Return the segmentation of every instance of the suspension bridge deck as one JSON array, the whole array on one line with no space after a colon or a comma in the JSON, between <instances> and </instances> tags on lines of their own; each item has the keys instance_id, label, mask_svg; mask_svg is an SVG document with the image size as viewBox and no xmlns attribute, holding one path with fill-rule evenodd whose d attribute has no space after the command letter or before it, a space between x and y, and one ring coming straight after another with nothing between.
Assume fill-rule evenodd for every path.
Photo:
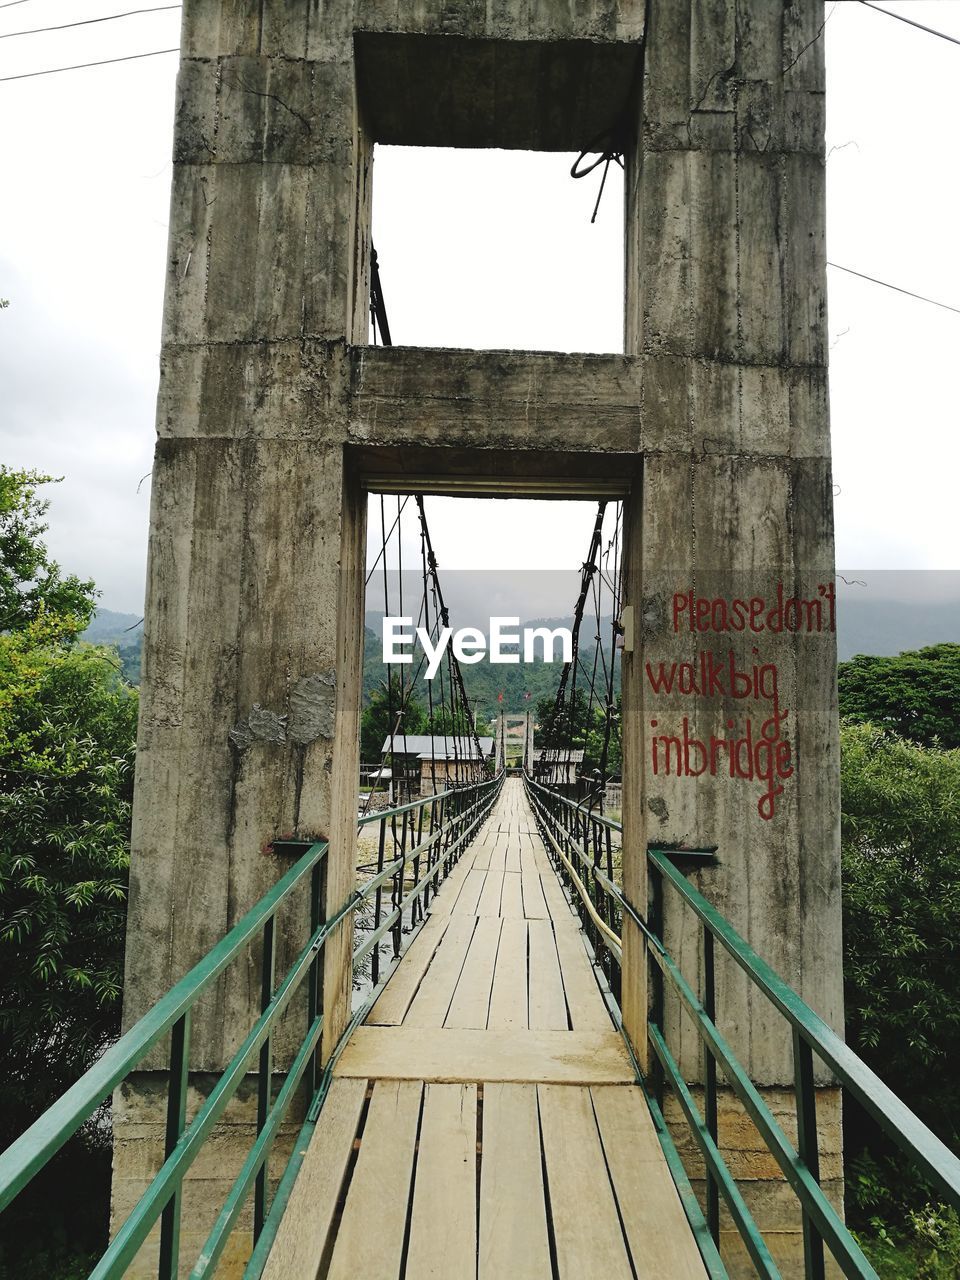
<instances>
[{"instance_id":1,"label":"suspension bridge deck","mask_svg":"<svg viewBox=\"0 0 960 1280\"><path fill-rule=\"evenodd\" d=\"M434 899L430 915L369 1014L346 1046L264 1274L265 1280L427 1280L495 1280L690 1279L706 1275L622 1039L614 1027L583 945L579 927L544 851L520 782L508 779L489 817Z\"/></svg>"}]
</instances>

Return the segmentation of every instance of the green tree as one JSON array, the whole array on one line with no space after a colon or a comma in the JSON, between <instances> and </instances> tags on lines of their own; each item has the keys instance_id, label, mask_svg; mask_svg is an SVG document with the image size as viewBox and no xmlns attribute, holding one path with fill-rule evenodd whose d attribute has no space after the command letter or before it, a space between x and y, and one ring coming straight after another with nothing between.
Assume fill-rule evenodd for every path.
<instances>
[{"instance_id":1,"label":"green tree","mask_svg":"<svg viewBox=\"0 0 960 1280\"><path fill-rule=\"evenodd\" d=\"M43 616L23 629L0 636L0 1061L7 1083L6 1122L22 1127L90 1064L118 1030L119 1020L137 696L118 676L111 651L67 644L76 620Z\"/></svg>"},{"instance_id":2,"label":"green tree","mask_svg":"<svg viewBox=\"0 0 960 1280\"><path fill-rule=\"evenodd\" d=\"M581 687L574 691L573 698L567 697L559 708L555 705L555 697L542 698L537 701L538 747L550 749L582 749L592 721L591 713L586 693Z\"/></svg>"},{"instance_id":3,"label":"green tree","mask_svg":"<svg viewBox=\"0 0 960 1280\"><path fill-rule=\"evenodd\" d=\"M956 924L960 913L960 751L922 747L871 725L847 725L841 731L844 967L848 1041L873 1069L952 1147L960 1146L960 1078L955 1067L960 1055L960 942Z\"/></svg>"},{"instance_id":4,"label":"green tree","mask_svg":"<svg viewBox=\"0 0 960 1280\"><path fill-rule=\"evenodd\" d=\"M606 778L619 775L622 768L621 725L622 710L621 699L618 695L612 710L609 734L606 726L607 716L603 706L595 704L591 711L584 742L584 768L597 771L598 776L604 753L604 744L606 740L606 756L604 774Z\"/></svg>"},{"instance_id":5,"label":"green tree","mask_svg":"<svg viewBox=\"0 0 960 1280\"><path fill-rule=\"evenodd\" d=\"M119 1028L124 927L137 696L120 678L116 652L75 642L93 612L94 585L61 575L42 543L44 504L36 498L37 474L0 469L0 956L0 1076L4 1081L4 1105L0 1114L0 1147L13 1138L90 1066ZM83 1129L0 1218L0 1276L28 1279L79 1274L85 1251L102 1245L106 1237L110 1153L103 1126L92 1123Z\"/></svg>"},{"instance_id":6,"label":"green tree","mask_svg":"<svg viewBox=\"0 0 960 1280\"><path fill-rule=\"evenodd\" d=\"M840 717L861 723L871 723L889 729L915 742L949 748L960 747L960 643L944 643L891 657L859 655L838 667Z\"/></svg>"},{"instance_id":7,"label":"green tree","mask_svg":"<svg viewBox=\"0 0 960 1280\"><path fill-rule=\"evenodd\" d=\"M47 527L43 520L50 502L37 496L38 486L56 482L55 478L32 471L14 471L0 464L0 632L22 628L45 612L75 619L74 635L88 625L94 609L95 588L91 581L84 582L73 576L62 577L59 565L50 559L42 537Z\"/></svg>"},{"instance_id":8,"label":"green tree","mask_svg":"<svg viewBox=\"0 0 960 1280\"><path fill-rule=\"evenodd\" d=\"M364 762L375 763L380 760L383 744L393 728L394 733L414 734L426 732L427 714L421 703L411 696L410 686L395 674L390 680L389 687L385 679L370 695L368 704L361 714L361 757Z\"/></svg>"},{"instance_id":9,"label":"green tree","mask_svg":"<svg viewBox=\"0 0 960 1280\"><path fill-rule=\"evenodd\" d=\"M471 738L474 731L470 716L461 705L457 707L455 713L446 705L435 706L432 715L428 716L424 731L429 734L440 736L457 734L462 737Z\"/></svg>"}]
</instances>

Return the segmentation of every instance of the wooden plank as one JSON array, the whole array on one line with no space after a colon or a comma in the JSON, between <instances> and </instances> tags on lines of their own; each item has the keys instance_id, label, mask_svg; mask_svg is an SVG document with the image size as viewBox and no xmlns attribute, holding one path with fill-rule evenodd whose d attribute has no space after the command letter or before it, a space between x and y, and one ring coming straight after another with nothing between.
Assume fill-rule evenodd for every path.
<instances>
[{"instance_id":1,"label":"wooden plank","mask_svg":"<svg viewBox=\"0 0 960 1280\"><path fill-rule=\"evenodd\" d=\"M477 912L477 905L489 872L477 869L472 869L468 873L462 889L452 909L452 914L464 914L476 916Z\"/></svg>"},{"instance_id":2,"label":"wooden plank","mask_svg":"<svg viewBox=\"0 0 960 1280\"><path fill-rule=\"evenodd\" d=\"M389 1081L375 1083L356 1164L346 1199L326 1280L353 1280L360 1275L366 1280L396 1280L400 1270L423 1085L418 1082Z\"/></svg>"},{"instance_id":3,"label":"wooden plank","mask_svg":"<svg viewBox=\"0 0 960 1280\"><path fill-rule=\"evenodd\" d=\"M506 851L504 870L509 873L519 873L521 869L520 858L520 849L521 841L519 837L515 836L511 841Z\"/></svg>"},{"instance_id":4,"label":"wooden plank","mask_svg":"<svg viewBox=\"0 0 960 1280\"><path fill-rule=\"evenodd\" d=\"M441 1027L449 1009L464 963L476 923L475 917L452 916L447 928L404 1019L404 1026L419 1027Z\"/></svg>"},{"instance_id":5,"label":"wooden plank","mask_svg":"<svg viewBox=\"0 0 960 1280\"><path fill-rule=\"evenodd\" d=\"M476 908L475 914L482 916L499 916L504 877L502 870L496 870L492 868L487 872L484 883Z\"/></svg>"},{"instance_id":6,"label":"wooden plank","mask_svg":"<svg viewBox=\"0 0 960 1280\"><path fill-rule=\"evenodd\" d=\"M555 1242L559 1280L632 1280L632 1271L605 1162L589 1090L545 1085L538 1088L543 1147Z\"/></svg>"},{"instance_id":7,"label":"wooden plank","mask_svg":"<svg viewBox=\"0 0 960 1280\"><path fill-rule=\"evenodd\" d=\"M291 1277L316 1277L326 1247L337 1203L341 1194L366 1094L367 1082L362 1079L341 1079L332 1082L263 1273L263 1280L287 1280Z\"/></svg>"},{"instance_id":8,"label":"wooden plank","mask_svg":"<svg viewBox=\"0 0 960 1280\"><path fill-rule=\"evenodd\" d=\"M631 1084L636 1079L621 1035L613 1032L448 1029L435 1027L411 1027L406 1023L400 1027L357 1027L333 1070L336 1076L457 1082L487 1081L588 1084L598 1083Z\"/></svg>"},{"instance_id":9,"label":"wooden plank","mask_svg":"<svg viewBox=\"0 0 960 1280\"><path fill-rule=\"evenodd\" d=\"M551 1269L543 1179L536 1085L488 1084L484 1087L477 1280L549 1280Z\"/></svg>"},{"instance_id":10,"label":"wooden plank","mask_svg":"<svg viewBox=\"0 0 960 1280\"><path fill-rule=\"evenodd\" d=\"M475 1280L477 1236L476 1218L477 1088L474 1084L426 1084L425 1091L405 1275L410 1280Z\"/></svg>"},{"instance_id":11,"label":"wooden plank","mask_svg":"<svg viewBox=\"0 0 960 1280\"><path fill-rule=\"evenodd\" d=\"M533 852L535 864L541 876L547 873L556 876L549 858L546 847L540 840L534 842Z\"/></svg>"},{"instance_id":12,"label":"wooden plank","mask_svg":"<svg viewBox=\"0 0 960 1280\"><path fill-rule=\"evenodd\" d=\"M524 914L520 873L508 871L504 873L502 893L500 907L500 915L504 917L518 918L522 919Z\"/></svg>"},{"instance_id":13,"label":"wooden plank","mask_svg":"<svg viewBox=\"0 0 960 1280\"><path fill-rule=\"evenodd\" d=\"M602 1143L635 1267L638 1280L659 1280L666 1275L675 1280L705 1280L706 1272L691 1232L640 1088L625 1089L600 1087L591 1092Z\"/></svg>"},{"instance_id":14,"label":"wooden plank","mask_svg":"<svg viewBox=\"0 0 960 1280\"><path fill-rule=\"evenodd\" d=\"M500 917L490 916L478 920L447 1015L443 1023L444 1027L484 1029L487 1025L490 1001L501 928Z\"/></svg>"},{"instance_id":15,"label":"wooden plank","mask_svg":"<svg viewBox=\"0 0 960 1280\"><path fill-rule=\"evenodd\" d=\"M476 844L473 865L475 869L489 869L492 844L487 842Z\"/></svg>"},{"instance_id":16,"label":"wooden plank","mask_svg":"<svg viewBox=\"0 0 960 1280\"><path fill-rule=\"evenodd\" d=\"M537 850L534 855L540 874L541 884L549 915L553 919L558 922L569 921L571 914L571 910L556 873L550 864L545 851Z\"/></svg>"},{"instance_id":17,"label":"wooden plank","mask_svg":"<svg viewBox=\"0 0 960 1280\"><path fill-rule=\"evenodd\" d=\"M431 914L450 914L462 889L467 876L473 868L475 853L474 849L470 847L459 859L445 880L441 881L437 895L431 900L430 908Z\"/></svg>"},{"instance_id":18,"label":"wooden plank","mask_svg":"<svg viewBox=\"0 0 960 1280\"><path fill-rule=\"evenodd\" d=\"M568 913L567 921L554 923L555 938L571 1025L576 1030L608 1030L612 1024L610 1015L593 972L593 968L583 944L583 938L574 918Z\"/></svg>"},{"instance_id":19,"label":"wooden plank","mask_svg":"<svg viewBox=\"0 0 960 1280\"><path fill-rule=\"evenodd\" d=\"M505 919L502 924L499 948L497 954L487 1026L492 1029L526 1029L528 1025L527 940L527 923L522 919Z\"/></svg>"},{"instance_id":20,"label":"wooden plank","mask_svg":"<svg viewBox=\"0 0 960 1280\"><path fill-rule=\"evenodd\" d=\"M568 1016L558 955L551 922L543 920L529 920L528 925L529 949L529 1024L532 1029L550 1029L563 1030L569 1027Z\"/></svg>"},{"instance_id":21,"label":"wooden plank","mask_svg":"<svg viewBox=\"0 0 960 1280\"><path fill-rule=\"evenodd\" d=\"M542 888L540 874L536 866L533 850L525 848L521 853L521 880L524 914L528 919L545 919L549 915Z\"/></svg>"},{"instance_id":22,"label":"wooden plank","mask_svg":"<svg viewBox=\"0 0 960 1280\"><path fill-rule=\"evenodd\" d=\"M377 1000L367 1019L371 1025L397 1025L402 1022L430 964L449 922L449 916L431 914L411 944Z\"/></svg>"},{"instance_id":23,"label":"wooden plank","mask_svg":"<svg viewBox=\"0 0 960 1280\"><path fill-rule=\"evenodd\" d=\"M507 841L501 836L495 848L491 853L490 862L490 870L502 872L505 870L505 866L507 854Z\"/></svg>"}]
</instances>

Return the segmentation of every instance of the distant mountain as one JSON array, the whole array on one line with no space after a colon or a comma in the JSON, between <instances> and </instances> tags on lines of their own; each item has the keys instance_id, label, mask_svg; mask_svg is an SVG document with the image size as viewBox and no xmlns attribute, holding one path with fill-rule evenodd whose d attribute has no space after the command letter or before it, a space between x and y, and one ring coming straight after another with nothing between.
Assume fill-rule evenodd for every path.
<instances>
[{"instance_id":1,"label":"distant mountain","mask_svg":"<svg viewBox=\"0 0 960 1280\"><path fill-rule=\"evenodd\" d=\"M494 664L485 659L477 664L461 664L466 691L481 723L495 716L500 711L512 714L535 709L538 700L555 696L562 668L559 644L555 646L556 660L548 663L541 658L542 646L539 641L536 646L537 657L532 663ZM369 612L365 617L363 694L366 702L374 690L386 683L386 666L382 660L382 613ZM439 672L429 685L422 673L418 680L415 697L426 709L431 696L439 702L441 686L446 680L445 665L442 678ZM585 617L581 627L581 653L587 653L592 668L597 618ZM520 624L519 630L535 627L573 629L573 616L557 618L539 618ZM609 617L601 621L605 655L609 662L611 634ZM394 667L395 674L413 675L422 653L417 645L415 664ZM603 684L602 667L598 667L597 688ZM582 672L577 679L582 685L590 682ZM616 671L615 687L619 692L619 664Z\"/></svg>"},{"instance_id":2,"label":"distant mountain","mask_svg":"<svg viewBox=\"0 0 960 1280\"><path fill-rule=\"evenodd\" d=\"M136 615L98 608L90 625L80 638L92 644L116 647L120 659L124 678L131 684L139 685L141 676L142 638L142 619Z\"/></svg>"},{"instance_id":3,"label":"distant mountain","mask_svg":"<svg viewBox=\"0 0 960 1280\"><path fill-rule=\"evenodd\" d=\"M960 600L941 602L905 602L847 596L842 600L838 610L838 657L844 662L856 654L888 656L942 642L960 642ZM535 706L536 700L553 694L560 672L560 663L537 663L493 666L486 662L462 668L469 696L477 701L481 716L492 716L500 709L513 713ZM83 638L92 643L117 646L127 680L139 684L142 629L138 616L99 608ZM365 615L364 700L386 678L381 656L381 613L369 612ZM572 627L573 618L538 618L521 624L527 626ZM583 650L592 652L595 620L585 616L581 633ZM418 697L427 704L426 684L421 678ZM605 648L609 638L609 619L603 622ZM498 702L499 692L504 694L503 703Z\"/></svg>"},{"instance_id":4,"label":"distant mountain","mask_svg":"<svg viewBox=\"0 0 960 1280\"><path fill-rule=\"evenodd\" d=\"M97 608L90 625L83 634L82 639L94 644L125 646L133 642L139 643L140 632L137 624L143 621L138 615L118 612L103 608Z\"/></svg>"},{"instance_id":5,"label":"distant mountain","mask_svg":"<svg viewBox=\"0 0 960 1280\"><path fill-rule=\"evenodd\" d=\"M892 656L902 652L945 642L960 642L960 600L941 602L906 602L852 598L848 596L838 605L838 655L841 662L857 654Z\"/></svg>"}]
</instances>

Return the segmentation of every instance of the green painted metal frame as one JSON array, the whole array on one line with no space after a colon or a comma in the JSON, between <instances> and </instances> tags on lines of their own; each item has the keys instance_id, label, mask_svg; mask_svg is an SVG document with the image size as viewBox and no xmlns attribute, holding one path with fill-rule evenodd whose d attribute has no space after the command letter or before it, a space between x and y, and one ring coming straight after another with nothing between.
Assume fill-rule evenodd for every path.
<instances>
[{"instance_id":1,"label":"green painted metal frame","mask_svg":"<svg viewBox=\"0 0 960 1280\"><path fill-rule=\"evenodd\" d=\"M824 1246L847 1276L876 1280L876 1273L820 1187L814 1059L818 1059L929 1178L948 1202L960 1211L960 1161L775 972L687 880L678 864L691 855L700 866L712 851L647 850L651 893L646 917L630 902L600 865L597 849L608 846L612 833L623 834L621 825L526 777L525 783L540 825L556 851L594 947L606 950L607 968L619 967L621 951L595 924L602 897L607 899L606 918L621 925L627 915L643 933L654 975L648 1023L649 1042L655 1056L655 1069L645 1084L654 1117L662 1123L663 1084L669 1081L704 1161L706 1173L706 1220L712 1241L719 1243L719 1199L723 1198L759 1276L778 1276L766 1245L725 1164L717 1142L717 1071L718 1067L765 1142L801 1205L806 1280L821 1280L825 1273ZM725 952L790 1025L793 1041L798 1140L794 1147L716 1025L717 946ZM702 996L697 995L667 950L663 938L664 888L668 886L701 923ZM705 1117L700 1111L665 1038L663 1010L667 984L690 1016L702 1042ZM691 1215L682 1181L678 1181L681 1198L702 1248L702 1210ZM663 1144L676 1179L676 1152ZM586 876L569 874L576 860Z\"/></svg>"},{"instance_id":2,"label":"green painted metal frame","mask_svg":"<svg viewBox=\"0 0 960 1280\"><path fill-rule=\"evenodd\" d=\"M381 823L378 873L328 916L324 900L327 842L277 841L279 848L303 850L296 862L216 946L0 1157L0 1212L4 1209L164 1038L170 1036L169 1067L164 1163L91 1272L91 1280L110 1280L123 1275L156 1223L160 1222L158 1278L176 1280L179 1269L182 1182L242 1081L254 1070L257 1085L257 1135L191 1272L191 1280L212 1275L250 1194L254 1199L254 1250L245 1274L251 1280L259 1277L311 1133L330 1084L333 1063L355 1027L363 1020L386 981L375 974L372 991L353 1014L329 1061L320 1069L319 1047L323 1024L321 959L326 938L365 900L379 897L386 881L393 881L393 909L353 954L354 968L392 930L395 957L400 957L402 913L411 906L411 933L424 918L424 899L449 870L493 804L503 776L463 786L360 819L359 826ZM261 945L261 1012L190 1124L186 1123L191 1019L194 1006L232 963L258 941ZM308 938L278 986L275 973L277 916L281 906L309 881L310 925ZM306 1033L274 1099L273 1036L277 1021L307 980ZM268 1201L268 1162L275 1138L302 1084L307 1087L307 1118L270 1205ZM404 895L404 871L412 862L417 873L423 856L428 869ZM387 823L392 829L397 856L384 863ZM424 811L430 810L430 835L422 840Z\"/></svg>"}]
</instances>

